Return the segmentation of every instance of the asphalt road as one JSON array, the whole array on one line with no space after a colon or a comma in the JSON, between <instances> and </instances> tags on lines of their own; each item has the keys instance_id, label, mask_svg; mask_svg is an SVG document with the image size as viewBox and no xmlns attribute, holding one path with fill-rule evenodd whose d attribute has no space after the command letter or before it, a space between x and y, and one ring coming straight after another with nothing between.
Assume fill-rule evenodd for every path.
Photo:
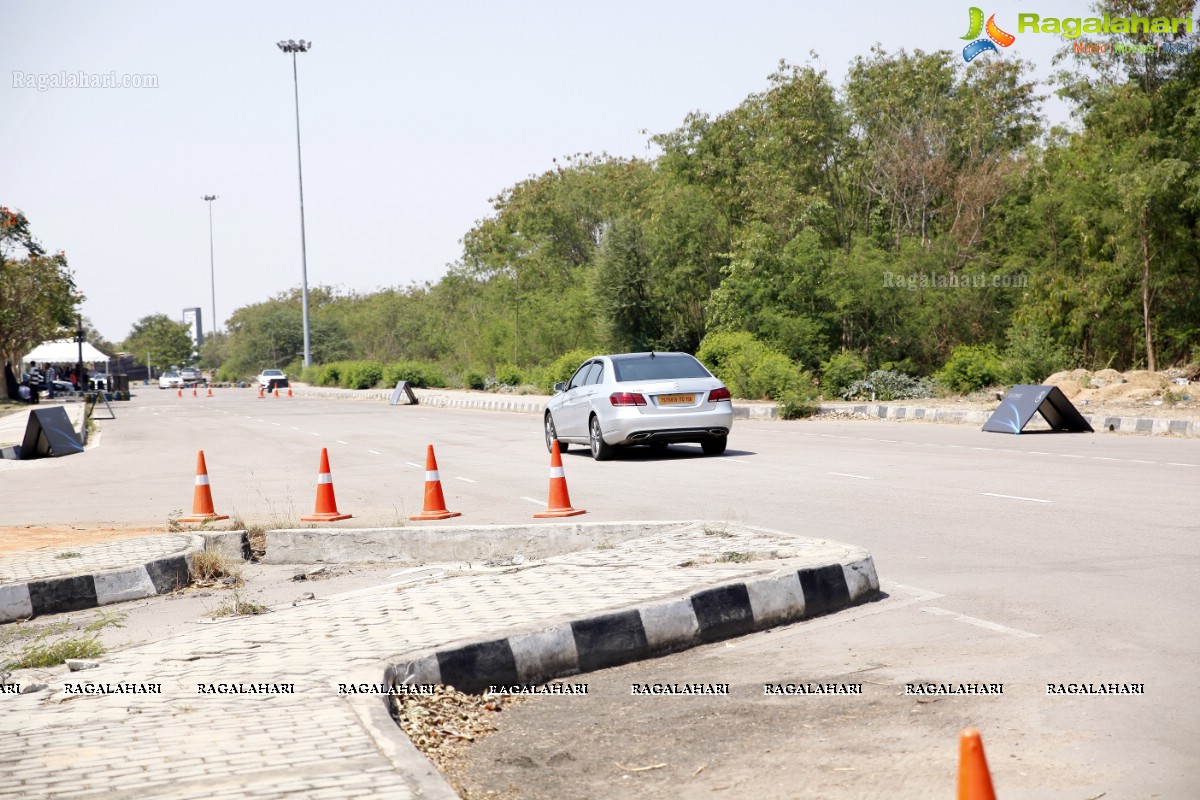
<instances>
[{"instance_id":1,"label":"asphalt road","mask_svg":"<svg viewBox=\"0 0 1200 800\"><path fill-rule=\"evenodd\" d=\"M741 686L747 703L762 704L761 682L838 679L868 668L881 703L875 723L919 731L899 772L953 776L954 731L960 723L981 725L994 767L1025 758L1033 766L1007 779L1016 796L1192 797L1200 777L1200 667L1194 582L1200 570L1200 441L1111 435L996 435L965 426L877 421L737 422L724 457L703 457L697 447L674 447L662 454L638 449L601 464L574 449L563 458L573 504L590 512L584 519L726 519L862 545L871 551L890 598L867 609L673 657L665 677L705 675ZM311 399L257 399L252 390L228 390L211 399L148 391L115 407L118 419L100 422L100 446L63 460L0 465L0 528L48 524L160 525L174 509L190 510L196 450L205 450L217 509L246 521L288 526L313 508L320 447L329 447L339 508L356 516L339 527L393 525L421 508L425 445L435 444L448 507L463 514L445 525L527 522L546 499L548 461L537 416ZM1003 698L948 699L928 706L893 696L909 681L1005 683ZM1044 684L1085 681L1145 684L1142 696L1047 698ZM868 756L870 729L826 723L824 738L862 740L861 760L886 766L886 754ZM614 684L663 679L665 661L625 667ZM841 764L826 796L872 796ZM800 747L804 734L750 726L761 742L790 734ZM933 707L947 715L930 731L912 722ZM631 701L618 693L600 705L592 713L615 713ZM736 726L714 723L712 736L742 742ZM702 778L726 780L714 765ZM524 704L521 714L552 705Z\"/></svg>"}]
</instances>

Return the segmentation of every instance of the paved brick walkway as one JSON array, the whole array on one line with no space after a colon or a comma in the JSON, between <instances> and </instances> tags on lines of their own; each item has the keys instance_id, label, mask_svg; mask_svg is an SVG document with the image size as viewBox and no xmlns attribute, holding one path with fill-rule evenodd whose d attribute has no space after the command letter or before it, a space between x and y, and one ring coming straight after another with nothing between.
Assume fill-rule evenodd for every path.
<instances>
[{"instance_id":1,"label":"paved brick walkway","mask_svg":"<svg viewBox=\"0 0 1200 800\"><path fill-rule=\"evenodd\" d=\"M156 535L75 547L65 547L45 550L29 551L0 555L0 584L25 582L67 575L91 573L145 563L186 550L192 542L192 536ZM78 553L78 556L62 557L70 553Z\"/></svg>"},{"instance_id":2,"label":"paved brick walkway","mask_svg":"<svg viewBox=\"0 0 1200 800\"><path fill-rule=\"evenodd\" d=\"M37 694L0 696L0 797L57 798L405 798L422 796L413 781L413 763L396 758L388 738L402 735L367 723L364 702L378 714L382 698L338 696L335 684L354 681L381 682L386 661L452 643L536 629L581 616L606 612L784 568L824 564L864 555L858 548L751 529L717 531L696 522L654 537L531 563L522 569L461 576L413 585L379 587L281 609L266 615L199 625L192 633L109 654L99 668L65 675ZM198 683L292 683L296 693L264 696L199 695ZM161 684L161 694L67 695L63 682ZM718 560L730 552L753 554L758 561Z\"/></svg>"}]
</instances>

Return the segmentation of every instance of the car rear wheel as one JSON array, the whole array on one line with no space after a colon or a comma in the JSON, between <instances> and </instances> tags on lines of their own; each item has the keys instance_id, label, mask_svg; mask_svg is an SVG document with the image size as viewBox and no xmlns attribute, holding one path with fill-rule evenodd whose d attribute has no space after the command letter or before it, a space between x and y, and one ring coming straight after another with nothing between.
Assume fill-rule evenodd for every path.
<instances>
[{"instance_id":1,"label":"car rear wheel","mask_svg":"<svg viewBox=\"0 0 1200 800\"><path fill-rule=\"evenodd\" d=\"M598 418L594 415L590 418L589 427L589 441L592 457L597 461L611 460L615 453L615 448L607 443L603 440L601 428Z\"/></svg>"},{"instance_id":2,"label":"car rear wheel","mask_svg":"<svg viewBox=\"0 0 1200 800\"><path fill-rule=\"evenodd\" d=\"M718 438L708 439L701 442L701 447L705 455L719 455L725 452L727 445L727 436L723 436Z\"/></svg>"},{"instance_id":3,"label":"car rear wheel","mask_svg":"<svg viewBox=\"0 0 1200 800\"><path fill-rule=\"evenodd\" d=\"M547 450L552 453L553 447L553 443L557 438L556 431L551 414L548 411L545 416L545 437ZM559 440L559 449L560 453L569 451L569 443Z\"/></svg>"}]
</instances>

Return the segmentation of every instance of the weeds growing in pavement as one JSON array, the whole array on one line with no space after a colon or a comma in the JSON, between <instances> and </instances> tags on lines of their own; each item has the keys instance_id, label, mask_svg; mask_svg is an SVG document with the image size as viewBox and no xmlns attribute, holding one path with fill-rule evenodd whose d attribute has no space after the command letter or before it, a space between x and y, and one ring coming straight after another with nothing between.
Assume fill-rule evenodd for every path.
<instances>
[{"instance_id":1,"label":"weeds growing in pavement","mask_svg":"<svg viewBox=\"0 0 1200 800\"><path fill-rule=\"evenodd\" d=\"M109 612L105 611L100 613L97 619L93 620L84 626L84 631L89 632L97 632L107 627L112 627L123 628L128 615L123 612Z\"/></svg>"},{"instance_id":2,"label":"weeds growing in pavement","mask_svg":"<svg viewBox=\"0 0 1200 800\"><path fill-rule=\"evenodd\" d=\"M179 520L183 513L181 509L175 509L169 513L167 517L166 528L168 532L180 532L184 530L183 526Z\"/></svg>"},{"instance_id":3,"label":"weeds growing in pavement","mask_svg":"<svg viewBox=\"0 0 1200 800\"><path fill-rule=\"evenodd\" d=\"M267 613L270 609L265 605L249 601L242 600L239 593L235 592L232 603L224 603L211 612L208 616L215 618L235 616L257 615Z\"/></svg>"},{"instance_id":4,"label":"weeds growing in pavement","mask_svg":"<svg viewBox=\"0 0 1200 800\"><path fill-rule=\"evenodd\" d=\"M704 528L704 534L707 536L714 536L722 538L732 538L733 534L728 532L727 528L723 526L724 527L716 528L708 527Z\"/></svg>"},{"instance_id":5,"label":"weeds growing in pavement","mask_svg":"<svg viewBox=\"0 0 1200 800\"><path fill-rule=\"evenodd\" d=\"M210 582L226 578L233 578L240 581L241 577L240 569L229 564L224 556L216 551L206 550L198 553L193 557L193 580L198 581Z\"/></svg>"},{"instance_id":6,"label":"weeds growing in pavement","mask_svg":"<svg viewBox=\"0 0 1200 800\"><path fill-rule=\"evenodd\" d=\"M55 555L55 559L64 559L79 558L84 557L82 553L75 551L65 551L59 553Z\"/></svg>"},{"instance_id":7,"label":"weeds growing in pavement","mask_svg":"<svg viewBox=\"0 0 1200 800\"><path fill-rule=\"evenodd\" d=\"M743 563L751 561L753 557L748 553L733 551L729 551L722 554L716 561L726 563Z\"/></svg>"},{"instance_id":8,"label":"weeds growing in pavement","mask_svg":"<svg viewBox=\"0 0 1200 800\"><path fill-rule=\"evenodd\" d=\"M106 652L106 648L94 636L62 639L52 642L45 641L51 634L47 631L43 631L29 644L16 653L7 661L0 665L3 670L52 667L65 663L66 659L79 658L95 658Z\"/></svg>"}]
</instances>

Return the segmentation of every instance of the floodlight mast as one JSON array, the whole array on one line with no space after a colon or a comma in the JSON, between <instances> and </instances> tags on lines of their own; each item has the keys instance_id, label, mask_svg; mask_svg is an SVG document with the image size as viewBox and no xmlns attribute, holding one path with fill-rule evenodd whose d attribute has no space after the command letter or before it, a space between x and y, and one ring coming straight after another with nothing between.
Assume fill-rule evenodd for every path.
<instances>
[{"instance_id":1,"label":"floodlight mast","mask_svg":"<svg viewBox=\"0 0 1200 800\"><path fill-rule=\"evenodd\" d=\"M307 280L306 245L303 190L298 87L298 76L296 60L296 54L307 52L312 46L313 42L302 39L296 40L279 40L277 45L281 51L292 56L296 121L300 214L302 262L302 307L303 329L303 366L307 367L311 365L309 302Z\"/></svg>"},{"instance_id":2,"label":"floodlight mast","mask_svg":"<svg viewBox=\"0 0 1200 800\"><path fill-rule=\"evenodd\" d=\"M215 299L215 274L213 240L212 200L213 201L219 198L215 195L204 195L201 199L207 202L209 215L210 241L210 273L212 305L212 310L213 314L210 324L214 333L218 330Z\"/></svg>"}]
</instances>

